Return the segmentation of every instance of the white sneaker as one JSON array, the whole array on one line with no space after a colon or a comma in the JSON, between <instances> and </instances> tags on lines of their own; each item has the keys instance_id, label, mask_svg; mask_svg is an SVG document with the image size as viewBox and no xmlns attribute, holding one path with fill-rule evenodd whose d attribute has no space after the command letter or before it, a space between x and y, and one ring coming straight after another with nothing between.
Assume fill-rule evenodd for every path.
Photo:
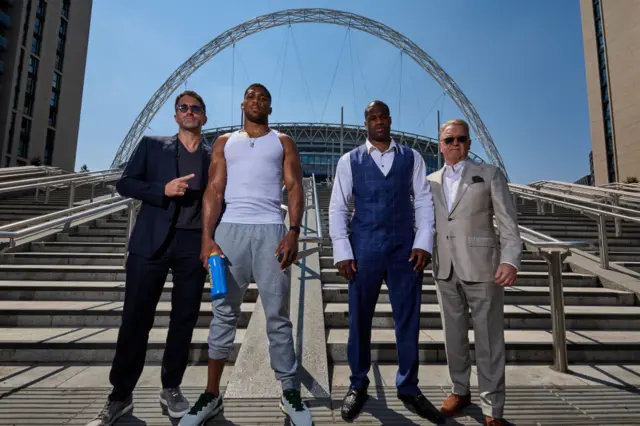
<instances>
[{"instance_id":1,"label":"white sneaker","mask_svg":"<svg viewBox=\"0 0 640 426\"><path fill-rule=\"evenodd\" d=\"M223 401L220 394L216 397L211 393L206 392L201 394L198 400L188 413L184 415L180 421L178 426L199 426L205 423L209 419L215 416L223 410Z\"/></svg>"},{"instance_id":2,"label":"white sneaker","mask_svg":"<svg viewBox=\"0 0 640 426\"><path fill-rule=\"evenodd\" d=\"M301 396L299 391L295 389L289 389L284 391L280 401L280 409L288 416L290 421L293 426L312 426L313 422L309 409L302 401Z\"/></svg>"}]
</instances>

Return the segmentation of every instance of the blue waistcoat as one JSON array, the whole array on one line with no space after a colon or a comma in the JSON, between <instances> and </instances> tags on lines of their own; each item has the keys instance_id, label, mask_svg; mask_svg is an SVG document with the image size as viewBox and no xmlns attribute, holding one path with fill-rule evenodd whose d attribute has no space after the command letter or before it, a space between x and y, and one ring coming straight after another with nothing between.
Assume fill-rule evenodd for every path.
<instances>
[{"instance_id":1,"label":"blue waistcoat","mask_svg":"<svg viewBox=\"0 0 640 426\"><path fill-rule=\"evenodd\" d=\"M367 150L366 145L362 145L350 153L350 160L353 182L353 194L355 213L351 221L351 243L356 253L370 251L389 253L399 249L405 251L411 249L414 237L414 211L411 199L414 161L414 152L409 148L402 145L397 145L391 169L386 176L380 170Z\"/></svg>"}]
</instances>

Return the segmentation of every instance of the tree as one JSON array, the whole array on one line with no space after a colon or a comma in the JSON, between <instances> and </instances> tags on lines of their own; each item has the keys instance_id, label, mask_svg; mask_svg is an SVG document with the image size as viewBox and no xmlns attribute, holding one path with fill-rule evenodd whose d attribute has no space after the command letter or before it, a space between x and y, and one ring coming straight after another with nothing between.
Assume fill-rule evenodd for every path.
<instances>
[{"instance_id":1,"label":"tree","mask_svg":"<svg viewBox=\"0 0 640 426\"><path fill-rule=\"evenodd\" d=\"M79 172L81 173L85 172L89 172L90 171L87 166L86 164L83 164L80 169Z\"/></svg>"},{"instance_id":2,"label":"tree","mask_svg":"<svg viewBox=\"0 0 640 426\"><path fill-rule=\"evenodd\" d=\"M626 181L624 182L627 183L637 183L639 182L637 177L627 177Z\"/></svg>"}]
</instances>

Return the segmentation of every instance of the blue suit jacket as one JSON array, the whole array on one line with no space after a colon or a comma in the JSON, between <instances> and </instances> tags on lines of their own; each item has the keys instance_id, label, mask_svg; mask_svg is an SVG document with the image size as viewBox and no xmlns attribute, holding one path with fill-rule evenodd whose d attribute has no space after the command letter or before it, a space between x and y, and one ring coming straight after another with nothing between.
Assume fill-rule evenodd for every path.
<instances>
[{"instance_id":1,"label":"blue suit jacket","mask_svg":"<svg viewBox=\"0 0 640 426\"><path fill-rule=\"evenodd\" d=\"M174 222L174 214L176 210L176 201L164 194L166 184L172 180L178 177L178 141L177 136L167 137L147 137L142 138L126 166L122 176L115 186L120 195L143 201L131 236L128 248L129 252L148 258L153 257L164 243ZM202 157L202 193L208 183L208 171L210 163L211 147L203 144Z\"/></svg>"}]
</instances>

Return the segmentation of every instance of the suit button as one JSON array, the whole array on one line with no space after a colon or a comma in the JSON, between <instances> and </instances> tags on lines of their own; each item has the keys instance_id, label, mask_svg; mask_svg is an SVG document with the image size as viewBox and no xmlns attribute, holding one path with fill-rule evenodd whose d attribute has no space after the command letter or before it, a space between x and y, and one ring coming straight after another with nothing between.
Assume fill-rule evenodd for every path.
<instances>
[{"instance_id":1,"label":"suit button","mask_svg":"<svg viewBox=\"0 0 640 426\"><path fill-rule=\"evenodd\" d=\"M448 218L448 221L452 221L453 219L452 218Z\"/></svg>"},{"instance_id":2,"label":"suit button","mask_svg":"<svg viewBox=\"0 0 640 426\"><path fill-rule=\"evenodd\" d=\"M449 236L446 236L447 241L449 238Z\"/></svg>"}]
</instances>

